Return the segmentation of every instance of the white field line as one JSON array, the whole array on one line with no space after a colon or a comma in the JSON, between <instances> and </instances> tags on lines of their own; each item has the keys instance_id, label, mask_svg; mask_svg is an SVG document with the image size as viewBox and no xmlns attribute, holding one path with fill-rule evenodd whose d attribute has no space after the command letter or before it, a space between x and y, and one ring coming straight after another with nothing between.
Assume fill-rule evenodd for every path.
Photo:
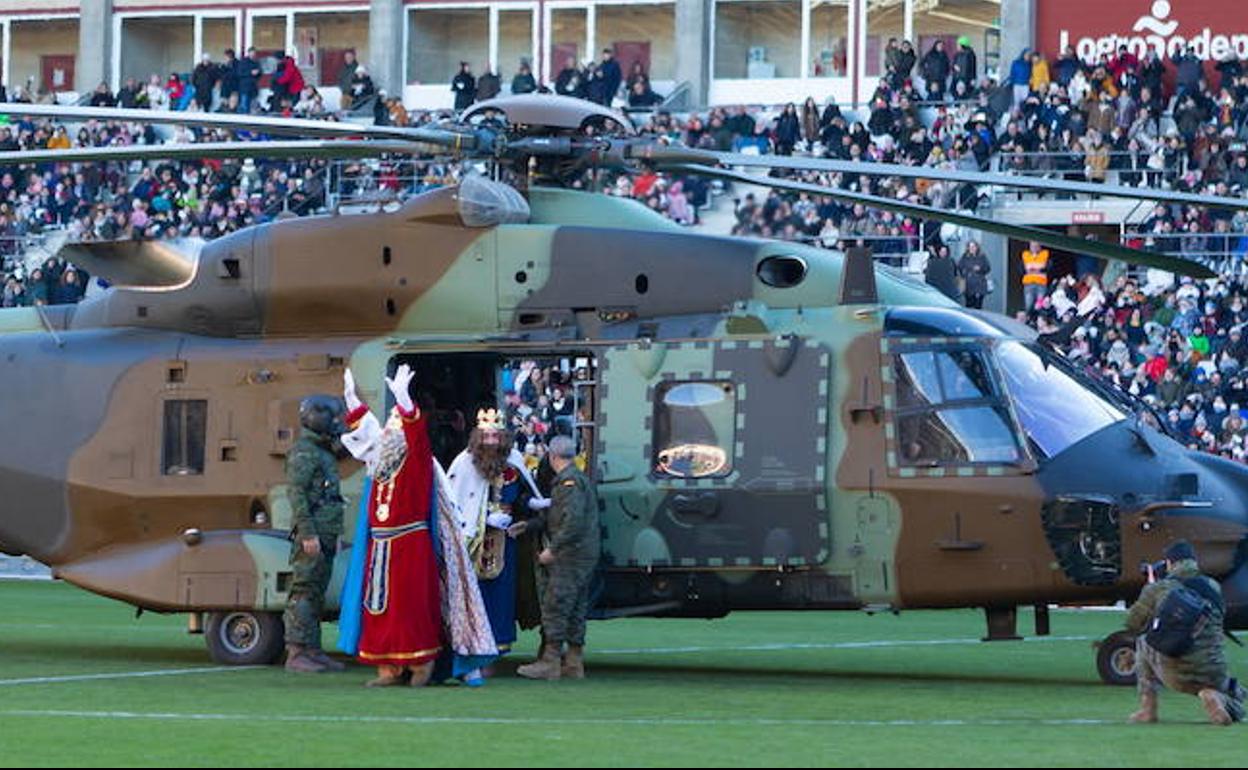
<instances>
[{"instance_id":1,"label":"white field line","mask_svg":"<svg viewBox=\"0 0 1248 770\"><path fill-rule=\"evenodd\" d=\"M931 646L977 645L983 643L978 639L960 639L918 640L879 640L860 642L826 643L783 643L735 646L689 646L622 649L607 649L594 652L591 656L671 655L676 654L738 652L766 652L812 650L839 650ZM262 666L221 666L178 669L159 669L155 670L25 678L0 680L0 686L35 685L77 682L220 673L266 668ZM1080 636L1027 638L1025 642L1054 642L1091 641L1094 637Z\"/></svg>"},{"instance_id":2,"label":"white field line","mask_svg":"<svg viewBox=\"0 0 1248 770\"><path fill-rule=\"evenodd\" d=\"M220 667L205 667L181 669L164 669L144 671L119 672L47 677L38 677L0 680L0 687L5 686L60 683L157 677L201 674L251 670L260 666L224 666Z\"/></svg>"},{"instance_id":3,"label":"white field line","mask_svg":"<svg viewBox=\"0 0 1248 770\"><path fill-rule=\"evenodd\" d=\"M37 710L17 710L0 710L0 717L69 718L116 720L271 723L276 724L388 724L411 725L508 725L552 727L550 718L498 717L422 717L343 715L302 715L109 711ZM728 726L758 727L774 726L823 727L967 727L1039 725L1056 726L1070 726L1118 724L1120 720L1086 719L1000 719L872 720L749 718L634 717L602 718L562 718L557 719L558 725L662 727L667 726L721 727Z\"/></svg>"},{"instance_id":4,"label":"white field line","mask_svg":"<svg viewBox=\"0 0 1248 770\"><path fill-rule=\"evenodd\" d=\"M917 646L945 646L981 644L983 640L976 638L956 638L929 640L878 640L855 642L825 643L784 643L732 646L691 646L596 650L591 652L591 656L602 655L628 655L673 654L728 652L765 652L799 650L829 650L887 648ZM1095 637L1085 636L1024 637L1023 642L1051 642L1092 641Z\"/></svg>"}]
</instances>

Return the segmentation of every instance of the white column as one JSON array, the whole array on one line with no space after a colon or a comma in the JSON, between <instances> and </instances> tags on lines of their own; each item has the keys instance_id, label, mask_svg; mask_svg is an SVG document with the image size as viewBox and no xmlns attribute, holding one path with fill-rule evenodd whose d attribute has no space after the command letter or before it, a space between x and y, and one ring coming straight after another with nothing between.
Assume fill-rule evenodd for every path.
<instances>
[{"instance_id":1,"label":"white column","mask_svg":"<svg viewBox=\"0 0 1248 770\"><path fill-rule=\"evenodd\" d=\"M541 43L539 6L534 5L530 12L531 42L531 49L530 62L532 75L539 84L544 82L542 76Z\"/></svg>"},{"instance_id":2,"label":"white column","mask_svg":"<svg viewBox=\"0 0 1248 770\"><path fill-rule=\"evenodd\" d=\"M112 20L113 26L113 38L114 42L111 53L112 64L111 87L114 93L120 89L121 85L121 49L124 43L122 35L123 25L123 20L120 16L114 15Z\"/></svg>"},{"instance_id":3,"label":"white column","mask_svg":"<svg viewBox=\"0 0 1248 770\"><path fill-rule=\"evenodd\" d=\"M860 32L858 6L860 0L850 0L849 7L847 37L848 42L847 57L847 75L851 82L851 93L857 93L858 87L860 64L858 60L860 44L859 36ZM856 108L857 104L851 105Z\"/></svg>"},{"instance_id":4,"label":"white column","mask_svg":"<svg viewBox=\"0 0 1248 770\"><path fill-rule=\"evenodd\" d=\"M386 90L389 95L402 97L407 82L415 74L408 72L408 58L410 11L405 8L401 0L374 0L370 3L369 16L369 53L368 70L378 88Z\"/></svg>"},{"instance_id":5,"label":"white column","mask_svg":"<svg viewBox=\"0 0 1248 770\"><path fill-rule=\"evenodd\" d=\"M499 26L499 8L496 4L489 7L489 34L488 61L491 72L498 73L498 59L499 37L500 33Z\"/></svg>"},{"instance_id":6,"label":"white column","mask_svg":"<svg viewBox=\"0 0 1248 770\"><path fill-rule=\"evenodd\" d=\"M588 54L586 58L597 61L598 57L597 50L596 25L596 4L590 3L586 9L586 45Z\"/></svg>"},{"instance_id":7,"label":"white column","mask_svg":"<svg viewBox=\"0 0 1248 770\"><path fill-rule=\"evenodd\" d=\"M801 21L800 58L799 76L803 79L810 77L810 58L811 48L810 44L811 26L811 0L802 0L801 7Z\"/></svg>"},{"instance_id":8,"label":"white column","mask_svg":"<svg viewBox=\"0 0 1248 770\"><path fill-rule=\"evenodd\" d=\"M903 39L911 41L915 46L915 51L918 52L918 43L914 39L914 0L905 0L904 9L904 26Z\"/></svg>"},{"instance_id":9,"label":"white column","mask_svg":"<svg viewBox=\"0 0 1248 770\"><path fill-rule=\"evenodd\" d=\"M293 55L295 51L295 31L294 27L295 19L295 15L294 11L287 11L286 16L286 24L285 29L286 37L284 47L285 52L289 55Z\"/></svg>"},{"instance_id":10,"label":"white column","mask_svg":"<svg viewBox=\"0 0 1248 770\"><path fill-rule=\"evenodd\" d=\"M1052 40L1040 41L1036 39L1036 0L1014 0L1002 4L1001 13L1001 58L999 66L1002 72L1008 74L1009 63L1026 47L1049 47L1048 51L1052 57L1061 54L1052 47L1058 44ZM1227 11L1233 6L1239 8L1238 4L1225 4ZM1090 14L1093 7L1088 8Z\"/></svg>"},{"instance_id":11,"label":"white column","mask_svg":"<svg viewBox=\"0 0 1248 770\"><path fill-rule=\"evenodd\" d=\"M12 49L11 36L11 21L7 18L0 22L0 32L3 36L3 77L2 82L7 92L11 82L12 57L11 54Z\"/></svg>"},{"instance_id":12,"label":"white column","mask_svg":"<svg viewBox=\"0 0 1248 770\"><path fill-rule=\"evenodd\" d=\"M75 72L75 83L71 84L81 93L90 93L102 82L108 80L114 53L117 49L117 38L113 35L113 0L96 0L90 3L83 3L79 14L78 47Z\"/></svg>"},{"instance_id":13,"label":"white column","mask_svg":"<svg viewBox=\"0 0 1248 770\"><path fill-rule=\"evenodd\" d=\"M540 56L537 62L538 70L537 77L540 84L553 83L554 78L552 73L551 50L553 39L551 26L552 22L552 7L544 4L543 11L542 38Z\"/></svg>"},{"instance_id":14,"label":"white column","mask_svg":"<svg viewBox=\"0 0 1248 770\"><path fill-rule=\"evenodd\" d=\"M202 56L203 50L203 15L197 12L193 18L193 50L192 67L198 66Z\"/></svg>"}]
</instances>

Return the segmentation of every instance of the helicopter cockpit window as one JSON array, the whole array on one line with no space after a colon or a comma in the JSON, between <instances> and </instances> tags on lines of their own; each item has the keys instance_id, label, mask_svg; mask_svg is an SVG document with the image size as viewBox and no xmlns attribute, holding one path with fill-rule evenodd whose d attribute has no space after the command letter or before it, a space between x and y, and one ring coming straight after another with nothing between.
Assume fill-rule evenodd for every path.
<instances>
[{"instance_id":1,"label":"helicopter cockpit window","mask_svg":"<svg viewBox=\"0 0 1248 770\"><path fill-rule=\"evenodd\" d=\"M207 400L171 400L164 403L162 466L162 474L172 476L202 475L205 466Z\"/></svg>"},{"instance_id":2,"label":"helicopter cockpit window","mask_svg":"<svg viewBox=\"0 0 1248 770\"><path fill-rule=\"evenodd\" d=\"M932 467L951 464L996 463L1014 463L1022 459L1005 409L984 406L930 411L898 418L902 464Z\"/></svg>"},{"instance_id":3,"label":"helicopter cockpit window","mask_svg":"<svg viewBox=\"0 0 1248 770\"><path fill-rule=\"evenodd\" d=\"M732 471L736 416L736 391L733 383L726 381L697 381L693 382L668 382L660 386L656 394L653 468L656 475L677 478L707 478L728 476Z\"/></svg>"},{"instance_id":4,"label":"helicopter cockpit window","mask_svg":"<svg viewBox=\"0 0 1248 770\"><path fill-rule=\"evenodd\" d=\"M916 406L937 405L949 402L993 398L994 392L991 379L981 354L970 350L934 351L929 350L901 354L896 357L895 369L898 385L899 406L903 408Z\"/></svg>"},{"instance_id":5,"label":"helicopter cockpit window","mask_svg":"<svg viewBox=\"0 0 1248 770\"><path fill-rule=\"evenodd\" d=\"M899 353L894 360L897 406L898 461L905 466L929 467L978 464L1015 464L1023 459L1021 447L1008 411L982 352L968 349L922 350Z\"/></svg>"},{"instance_id":6,"label":"helicopter cockpit window","mask_svg":"<svg viewBox=\"0 0 1248 770\"><path fill-rule=\"evenodd\" d=\"M997 347L998 360L1020 421L1028 437L1045 456L1051 457L1107 426L1126 418L1126 414L1080 381L1080 376L1067 361L1035 347L1008 340Z\"/></svg>"}]
</instances>

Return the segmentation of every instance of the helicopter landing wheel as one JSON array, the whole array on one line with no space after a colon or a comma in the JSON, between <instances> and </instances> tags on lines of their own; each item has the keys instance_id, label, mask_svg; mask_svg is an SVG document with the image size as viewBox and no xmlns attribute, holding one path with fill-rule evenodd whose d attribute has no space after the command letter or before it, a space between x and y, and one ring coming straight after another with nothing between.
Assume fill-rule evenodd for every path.
<instances>
[{"instance_id":1,"label":"helicopter landing wheel","mask_svg":"<svg viewBox=\"0 0 1248 770\"><path fill-rule=\"evenodd\" d=\"M231 611L227 612L214 612L209 615L205 636L210 655L215 662L226 665L268 665L278 661L284 649L284 628L281 616L277 613L254 611Z\"/></svg>"},{"instance_id":2,"label":"helicopter landing wheel","mask_svg":"<svg viewBox=\"0 0 1248 770\"><path fill-rule=\"evenodd\" d=\"M1136 637L1124 631L1118 631L1108 636L1098 644L1097 657L1098 674L1104 683L1116 686L1134 686L1136 682L1135 666L1136 652Z\"/></svg>"}]
</instances>

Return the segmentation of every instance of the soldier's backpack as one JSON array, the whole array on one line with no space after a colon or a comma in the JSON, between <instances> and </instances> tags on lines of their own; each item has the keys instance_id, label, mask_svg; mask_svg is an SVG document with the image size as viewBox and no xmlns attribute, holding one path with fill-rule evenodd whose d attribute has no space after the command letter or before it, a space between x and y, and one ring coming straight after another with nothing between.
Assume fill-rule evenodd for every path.
<instances>
[{"instance_id":1,"label":"soldier's backpack","mask_svg":"<svg viewBox=\"0 0 1248 770\"><path fill-rule=\"evenodd\" d=\"M1171 657L1182 657L1191 651L1197 638L1210 620L1214 607L1221 606L1221 596L1208 580L1202 576L1183 580L1166 594L1158 608L1145 636L1146 643L1162 654Z\"/></svg>"}]
</instances>

